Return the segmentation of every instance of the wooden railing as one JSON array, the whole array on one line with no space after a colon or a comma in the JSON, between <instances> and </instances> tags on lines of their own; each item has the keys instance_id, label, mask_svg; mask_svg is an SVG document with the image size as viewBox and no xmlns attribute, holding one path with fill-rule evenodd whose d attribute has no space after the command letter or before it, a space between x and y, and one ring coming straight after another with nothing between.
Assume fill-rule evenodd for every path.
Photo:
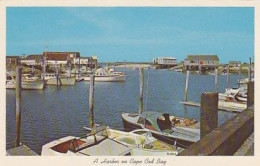
<instances>
[{"instance_id":1,"label":"wooden railing","mask_svg":"<svg viewBox=\"0 0 260 166\"><path fill-rule=\"evenodd\" d=\"M254 131L254 82L249 82L248 85L248 103L247 101L248 108L235 116L223 124L216 128L211 130L208 134L206 134L197 142L193 144L187 149L180 153L179 156L195 156L200 155L204 156L217 155L233 155L241 146ZM203 110L200 111L203 112ZM203 128L203 126L200 127Z\"/></svg>"}]
</instances>

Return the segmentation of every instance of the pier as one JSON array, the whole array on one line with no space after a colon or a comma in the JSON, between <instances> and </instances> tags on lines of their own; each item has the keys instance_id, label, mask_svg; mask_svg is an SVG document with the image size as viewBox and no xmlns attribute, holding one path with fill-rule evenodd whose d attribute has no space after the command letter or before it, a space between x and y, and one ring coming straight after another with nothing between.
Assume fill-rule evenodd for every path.
<instances>
[{"instance_id":1,"label":"pier","mask_svg":"<svg viewBox=\"0 0 260 166\"><path fill-rule=\"evenodd\" d=\"M254 141L253 136L254 138L254 90L254 83L249 81L248 86L248 101L247 108L223 124L216 128L211 128L207 127L208 124L213 122L204 123L206 124L201 124L201 129L206 128L210 133L201 135L201 140L193 144L187 149L180 153L179 156L194 156L198 155L200 156L223 155L253 155ZM208 109L207 107L205 108L201 107L201 112ZM203 118L208 119L207 117L201 117L203 122ZM212 99L216 101L218 99ZM203 99L202 102L206 102ZM210 116L210 114L206 115Z\"/></svg>"}]
</instances>

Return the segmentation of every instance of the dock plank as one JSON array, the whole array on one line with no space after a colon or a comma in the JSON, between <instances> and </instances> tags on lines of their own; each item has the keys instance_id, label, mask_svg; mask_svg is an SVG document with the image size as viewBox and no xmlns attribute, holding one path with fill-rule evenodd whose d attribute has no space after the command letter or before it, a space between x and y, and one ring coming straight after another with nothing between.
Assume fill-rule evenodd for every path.
<instances>
[{"instance_id":1,"label":"dock plank","mask_svg":"<svg viewBox=\"0 0 260 166\"><path fill-rule=\"evenodd\" d=\"M22 145L18 147L17 147L7 150L7 154L5 155L10 156L39 156L39 154L38 154L31 149L27 146L26 145Z\"/></svg>"},{"instance_id":2,"label":"dock plank","mask_svg":"<svg viewBox=\"0 0 260 166\"><path fill-rule=\"evenodd\" d=\"M246 104L235 103L237 104L235 106L231 104L236 104L234 103L229 102L229 103L223 101L219 101L218 105L218 109L223 111L234 112L239 113L243 111L245 108L246 110ZM179 103L189 106L199 107L201 106L200 103L195 102L191 101L184 102L182 101Z\"/></svg>"}]
</instances>

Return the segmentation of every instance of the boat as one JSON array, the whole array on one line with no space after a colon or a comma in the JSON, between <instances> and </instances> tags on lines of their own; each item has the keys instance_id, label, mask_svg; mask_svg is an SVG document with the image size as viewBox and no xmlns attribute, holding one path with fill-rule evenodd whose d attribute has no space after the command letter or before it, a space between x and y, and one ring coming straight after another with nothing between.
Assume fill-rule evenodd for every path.
<instances>
[{"instance_id":1,"label":"boat","mask_svg":"<svg viewBox=\"0 0 260 166\"><path fill-rule=\"evenodd\" d=\"M180 152L184 150L185 149L172 145L168 144L153 137L150 131L146 129L138 129L130 132L126 132L117 130L112 130L114 129L107 128L104 133L104 135L107 135L109 139L110 138L127 146L131 148L131 155L136 156L170 156L174 155L175 156L179 154Z\"/></svg>"},{"instance_id":2,"label":"boat","mask_svg":"<svg viewBox=\"0 0 260 166\"><path fill-rule=\"evenodd\" d=\"M179 147L186 148L191 145L191 144L200 140L200 123L198 122L194 119L186 119L184 118L171 115L171 116L167 113L162 113L156 112L146 111L141 114L135 113L123 113L121 114L123 123L126 130L142 129L146 129L150 131L154 137L170 144L177 143Z\"/></svg>"},{"instance_id":3,"label":"boat","mask_svg":"<svg viewBox=\"0 0 260 166\"><path fill-rule=\"evenodd\" d=\"M227 88L224 93L219 93L219 100L227 101L228 102L245 103L247 102L247 88L244 86L239 86L241 87L233 88Z\"/></svg>"},{"instance_id":4,"label":"boat","mask_svg":"<svg viewBox=\"0 0 260 166\"><path fill-rule=\"evenodd\" d=\"M21 85L22 89L27 90L40 90L44 89L44 81L38 77L36 77L31 74L23 74L21 80ZM6 89L15 89L16 87L16 76L11 74L7 74L6 81Z\"/></svg>"},{"instance_id":5,"label":"boat","mask_svg":"<svg viewBox=\"0 0 260 166\"><path fill-rule=\"evenodd\" d=\"M76 79L76 77L70 77L66 75L61 75L54 73L45 73L45 78L47 86L48 85L75 85ZM43 78L43 73L42 76Z\"/></svg>"},{"instance_id":6,"label":"boat","mask_svg":"<svg viewBox=\"0 0 260 166\"><path fill-rule=\"evenodd\" d=\"M101 128L97 130L94 130L85 136L83 137L67 136L63 138L58 139L44 145L42 147L41 155L44 156L121 156L130 155L131 148L116 141L103 134L102 134L105 129L106 131L106 128Z\"/></svg>"},{"instance_id":7,"label":"boat","mask_svg":"<svg viewBox=\"0 0 260 166\"><path fill-rule=\"evenodd\" d=\"M110 69L106 67L107 68L100 68L94 71L95 81L96 82L118 82L125 81L126 79L126 75L122 72L116 72L112 69ZM87 75L84 79L84 81L90 81L90 75Z\"/></svg>"}]
</instances>

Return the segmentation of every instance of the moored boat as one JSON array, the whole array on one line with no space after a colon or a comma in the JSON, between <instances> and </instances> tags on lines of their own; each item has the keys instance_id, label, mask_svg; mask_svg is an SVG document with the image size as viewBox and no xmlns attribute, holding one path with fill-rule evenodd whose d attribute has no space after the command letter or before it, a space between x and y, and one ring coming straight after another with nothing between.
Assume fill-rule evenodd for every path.
<instances>
[{"instance_id":1,"label":"moored boat","mask_svg":"<svg viewBox=\"0 0 260 166\"><path fill-rule=\"evenodd\" d=\"M147 111L141 114L133 113L122 113L122 118L125 130L142 129L146 129L150 131L154 137L158 139L171 144L175 143L179 146L185 148L189 146L193 143L198 141L200 138L200 123L198 122L194 119L187 119L170 115L166 113L152 112Z\"/></svg>"},{"instance_id":2,"label":"moored boat","mask_svg":"<svg viewBox=\"0 0 260 166\"><path fill-rule=\"evenodd\" d=\"M105 132L105 134L109 136L108 137L125 145L131 148L131 155L136 156L159 156L176 155L181 151L184 149L182 148L168 144L153 137L150 131L145 129L139 129L129 132L120 131L107 128Z\"/></svg>"},{"instance_id":3,"label":"moored boat","mask_svg":"<svg viewBox=\"0 0 260 166\"><path fill-rule=\"evenodd\" d=\"M37 77L35 77L30 74L25 74L23 75L22 76L21 81L21 85L22 89L27 90L40 90L44 89L44 81L41 79ZM6 83L6 89L15 89L16 87L16 76L14 75L7 74Z\"/></svg>"},{"instance_id":4,"label":"moored boat","mask_svg":"<svg viewBox=\"0 0 260 166\"><path fill-rule=\"evenodd\" d=\"M100 68L95 71L94 72L95 77L95 81L100 82L118 82L125 81L126 79L126 75L122 72L115 72L111 69L105 68ZM86 76L85 76L84 80L86 81L90 81L90 75Z\"/></svg>"},{"instance_id":5,"label":"moored boat","mask_svg":"<svg viewBox=\"0 0 260 166\"><path fill-rule=\"evenodd\" d=\"M106 128L103 128L98 130L90 132L87 136L81 137L69 136L56 140L53 141L44 145L42 149L41 155L44 156L119 156L130 155L130 153L131 149L127 146L120 143L103 135L102 134L105 129Z\"/></svg>"}]
</instances>

